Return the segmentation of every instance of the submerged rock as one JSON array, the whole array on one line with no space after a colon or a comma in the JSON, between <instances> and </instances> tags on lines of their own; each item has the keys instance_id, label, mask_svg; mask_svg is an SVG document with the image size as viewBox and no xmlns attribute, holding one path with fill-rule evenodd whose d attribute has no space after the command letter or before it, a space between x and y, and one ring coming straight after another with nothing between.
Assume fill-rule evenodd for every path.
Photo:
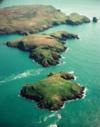
<instances>
[{"instance_id":1,"label":"submerged rock","mask_svg":"<svg viewBox=\"0 0 100 127\"><path fill-rule=\"evenodd\" d=\"M59 63L60 53L65 51L67 47L65 47L64 43L61 42L67 40L65 39L74 38L78 38L78 35L76 35L66 32L63 31L63 32L58 31L58 32L48 35L45 34L41 35L34 35L36 34L25 36L24 38L11 42L6 42L7 46L12 47L18 48L19 49L23 51L27 51L31 54L28 56L32 59L33 59L40 64L45 67L47 67L51 65L55 65Z\"/></svg>"},{"instance_id":2,"label":"submerged rock","mask_svg":"<svg viewBox=\"0 0 100 127\"><path fill-rule=\"evenodd\" d=\"M82 87L76 83L71 81L72 80L74 76L72 74L63 72L59 72L61 73L49 74L49 76L43 80L39 81L38 83L25 85L21 90L20 93L20 95L29 99L34 100L37 102L39 107L44 109L45 108L49 110L59 110L63 105L65 101L71 100L79 98L82 98L84 91L84 87Z\"/></svg>"}]
</instances>

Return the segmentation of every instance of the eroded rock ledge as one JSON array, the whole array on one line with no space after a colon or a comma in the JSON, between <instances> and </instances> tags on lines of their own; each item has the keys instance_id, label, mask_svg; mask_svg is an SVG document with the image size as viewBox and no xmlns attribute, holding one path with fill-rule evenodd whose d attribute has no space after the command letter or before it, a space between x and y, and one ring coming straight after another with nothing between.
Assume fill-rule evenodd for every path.
<instances>
[{"instance_id":1,"label":"eroded rock ledge","mask_svg":"<svg viewBox=\"0 0 100 127\"><path fill-rule=\"evenodd\" d=\"M82 98L84 91L84 87L82 87L76 83L72 81L74 79L74 75L73 75L69 73L63 72L59 72L61 73L54 73L56 74L50 73L48 76L48 77L43 80L42 80L37 83L32 84L28 84L23 87L20 92L20 95L24 97L29 99L34 100L36 101L39 107L44 109L45 108L49 110L59 110L63 105L65 101L73 100Z\"/></svg>"},{"instance_id":2,"label":"eroded rock ledge","mask_svg":"<svg viewBox=\"0 0 100 127\"><path fill-rule=\"evenodd\" d=\"M23 51L26 51L30 53L29 57L32 59L33 59L40 64L45 67L47 67L51 65L55 65L59 63L59 59L61 56L60 57L61 52L64 52L65 51L67 47L65 46L63 42L68 39L78 39L78 35L73 34L63 31L60 31L56 32L52 34L48 35L45 34L41 35L36 35L36 34L25 36L24 38L11 42L6 42L7 46L12 47L18 48L19 49Z\"/></svg>"},{"instance_id":3,"label":"eroded rock ledge","mask_svg":"<svg viewBox=\"0 0 100 127\"><path fill-rule=\"evenodd\" d=\"M31 34L42 31L51 27L62 24L77 25L84 23L89 23L90 21L91 20L87 17L82 15L80 15L76 13L72 13L72 14L68 16L63 13L59 10L53 7L54 6L46 5L24 5L22 6L17 6L9 7L1 9L0 10L0 34L10 34L15 33L20 34L24 34L26 35L30 33Z\"/></svg>"}]
</instances>

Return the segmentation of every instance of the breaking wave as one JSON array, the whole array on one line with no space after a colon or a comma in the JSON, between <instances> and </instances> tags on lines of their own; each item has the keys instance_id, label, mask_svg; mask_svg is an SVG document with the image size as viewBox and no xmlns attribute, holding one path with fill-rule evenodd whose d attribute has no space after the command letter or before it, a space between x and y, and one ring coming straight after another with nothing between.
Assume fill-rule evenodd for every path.
<instances>
[{"instance_id":1,"label":"breaking wave","mask_svg":"<svg viewBox=\"0 0 100 127\"><path fill-rule=\"evenodd\" d=\"M70 74L74 74L76 72L72 71L69 71Z\"/></svg>"},{"instance_id":2,"label":"breaking wave","mask_svg":"<svg viewBox=\"0 0 100 127\"><path fill-rule=\"evenodd\" d=\"M86 96L86 94L88 90L89 89L85 88L84 91L82 99L84 99Z\"/></svg>"},{"instance_id":3,"label":"breaking wave","mask_svg":"<svg viewBox=\"0 0 100 127\"><path fill-rule=\"evenodd\" d=\"M57 127L57 124L52 124L47 127Z\"/></svg>"},{"instance_id":4,"label":"breaking wave","mask_svg":"<svg viewBox=\"0 0 100 127\"><path fill-rule=\"evenodd\" d=\"M56 122L58 122L62 117L60 113L56 112L53 113L49 115L44 117L43 121L45 122L49 119L54 117L55 119L56 117Z\"/></svg>"},{"instance_id":5,"label":"breaking wave","mask_svg":"<svg viewBox=\"0 0 100 127\"><path fill-rule=\"evenodd\" d=\"M59 121L62 117L60 113L56 113L55 115L57 119L56 120L56 121L48 126L49 127L58 127L58 123Z\"/></svg>"},{"instance_id":6,"label":"breaking wave","mask_svg":"<svg viewBox=\"0 0 100 127\"><path fill-rule=\"evenodd\" d=\"M59 66L61 66L67 63L64 61L60 61L61 62L57 65Z\"/></svg>"},{"instance_id":7,"label":"breaking wave","mask_svg":"<svg viewBox=\"0 0 100 127\"><path fill-rule=\"evenodd\" d=\"M56 116L56 112L53 113L47 116L45 116L43 120L44 122L48 120L48 119Z\"/></svg>"},{"instance_id":8,"label":"breaking wave","mask_svg":"<svg viewBox=\"0 0 100 127\"><path fill-rule=\"evenodd\" d=\"M3 80L0 81L1 84L15 80L25 78L36 75L39 75L42 71L42 69L34 70L30 69L32 70L27 70L24 72L20 73L16 75L16 74L11 75Z\"/></svg>"}]
</instances>

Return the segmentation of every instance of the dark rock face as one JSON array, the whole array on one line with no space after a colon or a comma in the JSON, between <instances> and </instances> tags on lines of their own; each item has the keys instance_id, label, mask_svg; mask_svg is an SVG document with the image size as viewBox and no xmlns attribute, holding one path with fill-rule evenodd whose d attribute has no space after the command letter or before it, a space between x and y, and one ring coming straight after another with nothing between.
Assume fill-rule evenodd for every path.
<instances>
[{"instance_id":1,"label":"dark rock face","mask_svg":"<svg viewBox=\"0 0 100 127\"><path fill-rule=\"evenodd\" d=\"M20 94L22 96L29 99L34 100L37 102L38 106L39 107L43 109L53 110L55 111L60 109L63 105L65 101L78 99L82 98L84 91L84 87L82 87L79 85L71 81L74 77L75 76L69 73L63 72L59 72L61 73L50 73L46 79L42 80L35 84L30 84L26 85L21 89Z\"/></svg>"},{"instance_id":2,"label":"dark rock face","mask_svg":"<svg viewBox=\"0 0 100 127\"><path fill-rule=\"evenodd\" d=\"M92 21L95 23L98 22L98 19L95 17L94 16Z\"/></svg>"},{"instance_id":3,"label":"dark rock face","mask_svg":"<svg viewBox=\"0 0 100 127\"><path fill-rule=\"evenodd\" d=\"M57 31L59 32L52 33L51 36L63 41L66 41L68 39L79 39L78 35L70 33L63 31Z\"/></svg>"},{"instance_id":4,"label":"dark rock face","mask_svg":"<svg viewBox=\"0 0 100 127\"><path fill-rule=\"evenodd\" d=\"M67 73L61 72L59 72L60 77L66 80L74 80L74 75L70 73L65 72ZM49 73L48 77L55 75L54 73Z\"/></svg>"},{"instance_id":5,"label":"dark rock face","mask_svg":"<svg viewBox=\"0 0 100 127\"><path fill-rule=\"evenodd\" d=\"M61 73L61 77L67 80L74 80L74 75L70 73Z\"/></svg>"},{"instance_id":6,"label":"dark rock face","mask_svg":"<svg viewBox=\"0 0 100 127\"><path fill-rule=\"evenodd\" d=\"M77 35L70 33L62 31L58 31L58 32L48 35L44 34L46 35L38 35L32 34L34 35L28 35L23 38L19 40L17 40L13 42L6 42L7 46L12 47L18 48L19 49L23 51L26 51L30 53L29 57L32 59L33 59L44 67L49 67L51 65L55 65L59 64L59 59L61 58L60 54L66 50L68 48L63 44L65 43L61 43L68 39L73 39L77 38L78 40L78 35Z\"/></svg>"}]
</instances>

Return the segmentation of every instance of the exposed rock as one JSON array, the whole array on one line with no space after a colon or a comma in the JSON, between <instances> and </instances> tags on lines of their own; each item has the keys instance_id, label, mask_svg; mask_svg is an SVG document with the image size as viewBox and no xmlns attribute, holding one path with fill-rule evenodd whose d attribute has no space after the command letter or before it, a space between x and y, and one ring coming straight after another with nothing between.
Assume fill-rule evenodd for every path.
<instances>
[{"instance_id":1,"label":"exposed rock","mask_svg":"<svg viewBox=\"0 0 100 127\"><path fill-rule=\"evenodd\" d=\"M74 81L74 75L70 73L64 73L64 72L60 74L62 78L66 79L67 80L72 80L73 79Z\"/></svg>"},{"instance_id":2,"label":"exposed rock","mask_svg":"<svg viewBox=\"0 0 100 127\"><path fill-rule=\"evenodd\" d=\"M55 65L59 63L60 53L65 51L67 47L64 46L64 43L61 42L67 40L65 39L74 38L78 38L78 36L70 33L70 34L67 32L62 31L64 32L57 31L59 32L54 33L50 35L36 35L36 34L25 36L24 38L11 42L6 42L7 46L12 47L18 48L19 49L23 51L27 51L31 54L28 56L32 59L33 59L40 64L45 67L47 67L51 65Z\"/></svg>"},{"instance_id":3,"label":"exposed rock","mask_svg":"<svg viewBox=\"0 0 100 127\"><path fill-rule=\"evenodd\" d=\"M94 16L92 21L95 23L98 22L98 19L95 17Z\"/></svg>"},{"instance_id":4,"label":"exposed rock","mask_svg":"<svg viewBox=\"0 0 100 127\"><path fill-rule=\"evenodd\" d=\"M51 34L51 36L52 36L60 40L64 40L65 41L67 39L79 39L78 35L70 33L63 31L58 31L56 32Z\"/></svg>"},{"instance_id":5,"label":"exposed rock","mask_svg":"<svg viewBox=\"0 0 100 127\"><path fill-rule=\"evenodd\" d=\"M80 98L82 98L84 91L84 87L82 87L76 83L75 83L69 80L73 79L74 76L69 73L61 72L59 73L51 74L50 73L48 77L43 80L39 81L38 83L25 85L21 90L20 93L20 95L29 99L34 100L37 102L39 107L44 109L45 108L49 110L58 110L63 106L64 102L70 100ZM71 76L70 78L68 77Z\"/></svg>"},{"instance_id":6,"label":"exposed rock","mask_svg":"<svg viewBox=\"0 0 100 127\"><path fill-rule=\"evenodd\" d=\"M77 13L72 13L67 17L66 22L67 24L72 25L77 25L85 23L89 23L90 21L91 20L87 17L82 15L80 15Z\"/></svg>"}]
</instances>

